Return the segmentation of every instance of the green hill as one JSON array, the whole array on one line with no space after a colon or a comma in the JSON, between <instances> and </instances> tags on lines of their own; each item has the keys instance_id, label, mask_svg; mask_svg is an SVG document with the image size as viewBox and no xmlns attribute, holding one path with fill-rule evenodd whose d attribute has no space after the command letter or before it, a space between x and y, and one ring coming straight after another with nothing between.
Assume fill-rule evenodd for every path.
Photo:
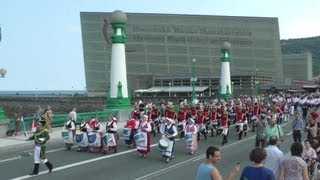
<instances>
[{"instance_id":1,"label":"green hill","mask_svg":"<svg viewBox=\"0 0 320 180\"><path fill-rule=\"evenodd\" d=\"M319 75L320 73L320 36L316 36L316 37L303 38L295 39L281 40L282 49L282 53L285 54L294 54L307 52L311 52L313 56L313 74L315 75Z\"/></svg>"}]
</instances>

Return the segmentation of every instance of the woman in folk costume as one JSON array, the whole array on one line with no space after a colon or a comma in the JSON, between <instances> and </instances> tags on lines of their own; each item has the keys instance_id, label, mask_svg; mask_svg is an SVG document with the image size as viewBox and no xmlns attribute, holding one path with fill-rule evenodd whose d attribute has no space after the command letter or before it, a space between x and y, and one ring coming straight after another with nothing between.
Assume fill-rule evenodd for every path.
<instances>
[{"instance_id":1,"label":"woman in folk costume","mask_svg":"<svg viewBox=\"0 0 320 180\"><path fill-rule=\"evenodd\" d=\"M102 131L101 124L98 119L93 118L93 119L90 120L89 125L91 129L91 131L89 131L88 136L89 144L89 148L90 152L99 152L101 148L101 139Z\"/></svg>"},{"instance_id":2,"label":"woman in folk costume","mask_svg":"<svg viewBox=\"0 0 320 180\"><path fill-rule=\"evenodd\" d=\"M117 151L118 144L119 138L117 131L118 128L117 123L118 123L116 118L112 115L111 115L108 120L107 124L106 125L106 132L107 132L102 141L102 147L101 151L104 153L106 153L113 149L114 153L118 152Z\"/></svg>"},{"instance_id":3,"label":"woman in folk costume","mask_svg":"<svg viewBox=\"0 0 320 180\"><path fill-rule=\"evenodd\" d=\"M152 129L151 130L151 125L149 121L148 123L148 117L145 115L142 116L139 126L138 131L138 132L135 136L137 150L139 154L139 157L147 157L147 156L150 152L150 146L151 138L150 133ZM136 136L142 138L137 139Z\"/></svg>"},{"instance_id":4,"label":"woman in folk costume","mask_svg":"<svg viewBox=\"0 0 320 180\"><path fill-rule=\"evenodd\" d=\"M195 124L194 120L191 118L189 118L188 121L188 123L185 128L186 138L185 137L186 143L186 148L189 152L192 156L193 155L195 150L197 150L198 145L197 144L197 126ZM190 136L189 138L190 134L191 135L191 139L190 140Z\"/></svg>"},{"instance_id":5,"label":"woman in folk costume","mask_svg":"<svg viewBox=\"0 0 320 180\"><path fill-rule=\"evenodd\" d=\"M48 168L50 173L52 172L53 166L48 160L46 157L46 143L50 138L48 131L44 126L46 122L44 118L37 122L37 128L34 134L26 140L34 140L35 145L34 150L34 167L33 172L29 175L37 175L39 171L39 167L40 163L45 163Z\"/></svg>"},{"instance_id":6,"label":"woman in folk costume","mask_svg":"<svg viewBox=\"0 0 320 180\"><path fill-rule=\"evenodd\" d=\"M71 119L69 119L66 123L64 128L67 130L68 134L68 138L64 138L65 146L69 151L73 145L74 141L74 139L76 132L76 128L75 121Z\"/></svg>"},{"instance_id":7,"label":"woman in folk costume","mask_svg":"<svg viewBox=\"0 0 320 180\"><path fill-rule=\"evenodd\" d=\"M176 127L174 124L174 120L169 118L166 118L166 122L165 123L162 127L161 130L161 134L162 132L163 138L169 139L168 140L168 146L165 151L162 151L162 154L166 159L167 164L174 156L173 157L173 152L175 144L175 136L179 135Z\"/></svg>"},{"instance_id":8,"label":"woman in folk costume","mask_svg":"<svg viewBox=\"0 0 320 180\"><path fill-rule=\"evenodd\" d=\"M90 130L91 129L88 123L84 120L83 119L80 125L80 132L76 133L76 141L78 146L78 150L76 151L81 152L82 152L87 150L89 145L88 138L88 133Z\"/></svg>"}]
</instances>

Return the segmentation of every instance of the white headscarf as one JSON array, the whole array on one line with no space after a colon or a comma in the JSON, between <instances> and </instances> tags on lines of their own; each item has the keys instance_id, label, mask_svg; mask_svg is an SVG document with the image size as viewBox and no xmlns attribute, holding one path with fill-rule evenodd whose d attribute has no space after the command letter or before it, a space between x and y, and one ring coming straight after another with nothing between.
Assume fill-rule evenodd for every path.
<instances>
[{"instance_id":1,"label":"white headscarf","mask_svg":"<svg viewBox=\"0 0 320 180\"><path fill-rule=\"evenodd\" d=\"M174 120L170 118L166 118L166 121L167 119L170 123L174 123Z\"/></svg>"}]
</instances>

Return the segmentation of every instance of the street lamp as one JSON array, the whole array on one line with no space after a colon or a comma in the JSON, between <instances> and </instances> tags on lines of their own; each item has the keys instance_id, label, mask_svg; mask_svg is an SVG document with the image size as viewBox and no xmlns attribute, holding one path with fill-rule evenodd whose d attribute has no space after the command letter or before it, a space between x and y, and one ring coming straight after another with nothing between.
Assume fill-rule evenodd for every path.
<instances>
[{"instance_id":1,"label":"street lamp","mask_svg":"<svg viewBox=\"0 0 320 180\"><path fill-rule=\"evenodd\" d=\"M4 119L7 119L4 113L4 111L2 107L1 106L0 104L0 121ZM0 78L5 78L5 76L7 72L7 70L3 68L0 68Z\"/></svg>"},{"instance_id":2,"label":"street lamp","mask_svg":"<svg viewBox=\"0 0 320 180\"><path fill-rule=\"evenodd\" d=\"M0 74L1 76L0 77L3 78L4 78L7 73L7 70L3 68L0 69Z\"/></svg>"},{"instance_id":3,"label":"street lamp","mask_svg":"<svg viewBox=\"0 0 320 180\"><path fill-rule=\"evenodd\" d=\"M255 72L256 72L255 80L255 84L256 96L260 95L259 94L259 83L260 83L258 79L258 75L259 69L257 68Z\"/></svg>"},{"instance_id":4,"label":"street lamp","mask_svg":"<svg viewBox=\"0 0 320 180\"><path fill-rule=\"evenodd\" d=\"M196 59L192 59L192 78L190 79L192 84L192 97L191 102L194 102L195 98L196 100L195 89L195 83L197 80L197 78L195 76L195 67Z\"/></svg>"},{"instance_id":5,"label":"street lamp","mask_svg":"<svg viewBox=\"0 0 320 180\"><path fill-rule=\"evenodd\" d=\"M169 92L169 97L171 97L171 91L170 86L171 88L171 83L170 81L168 90Z\"/></svg>"},{"instance_id":6,"label":"street lamp","mask_svg":"<svg viewBox=\"0 0 320 180\"><path fill-rule=\"evenodd\" d=\"M232 80L231 85L231 94L234 94L234 82Z\"/></svg>"}]
</instances>

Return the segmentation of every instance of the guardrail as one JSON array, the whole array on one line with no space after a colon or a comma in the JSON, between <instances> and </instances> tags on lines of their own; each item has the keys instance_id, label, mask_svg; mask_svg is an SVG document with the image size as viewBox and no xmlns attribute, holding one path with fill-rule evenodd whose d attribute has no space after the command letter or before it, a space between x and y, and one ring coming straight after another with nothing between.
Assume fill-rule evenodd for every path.
<instances>
[{"instance_id":1,"label":"guardrail","mask_svg":"<svg viewBox=\"0 0 320 180\"><path fill-rule=\"evenodd\" d=\"M120 120L124 120L123 119L119 119L118 113L122 110L106 110L104 111L87 112L83 113L77 113L77 121L78 123L82 121L84 118L84 120L88 120L93 117L96 118L97 118L102 122L108 121L107 120L107 118L112 114ZM57 114L59 115L54 115L52 119L51 127L62 127L67 119L68 119L68 114ZM24 117L24 124L27 132L31 130L31 124L34 119L34 117ZM9 123L9 127L8 128L9 130L14 129L15 129L15 124L14 120L11 119ZM180 106L178 105L174 105L174 109L176 113L179 110ZM21 130L23 130L23 123L21 123Z\"/></svg>"},{"instance_id":2,"label":"guardrail","mask_svg":"<svg viewBox=\"0 0 320 180\"><path fill-rule=\"evenodd\" d=\"M98 119L102 122L107 121L107 118L113 113L117 118L118 112L117 110L107 110L105 111L88 112L84 113L77 113L77 122L81 122L83 119L87 120L93 117ZM54 115L52 119L52 123L51 126L54 127L62 127L67 119L68 119L68 114L61 114L57 115ZM31 130L31 124L34 119L33 117L25 117L24 120L24 124L27 132ZM9 129L15 129L15 124L14 120L11 119L9 123ZM23 123L21 123L21 130L23 130Z\"/></svg>"}]
</instances>

